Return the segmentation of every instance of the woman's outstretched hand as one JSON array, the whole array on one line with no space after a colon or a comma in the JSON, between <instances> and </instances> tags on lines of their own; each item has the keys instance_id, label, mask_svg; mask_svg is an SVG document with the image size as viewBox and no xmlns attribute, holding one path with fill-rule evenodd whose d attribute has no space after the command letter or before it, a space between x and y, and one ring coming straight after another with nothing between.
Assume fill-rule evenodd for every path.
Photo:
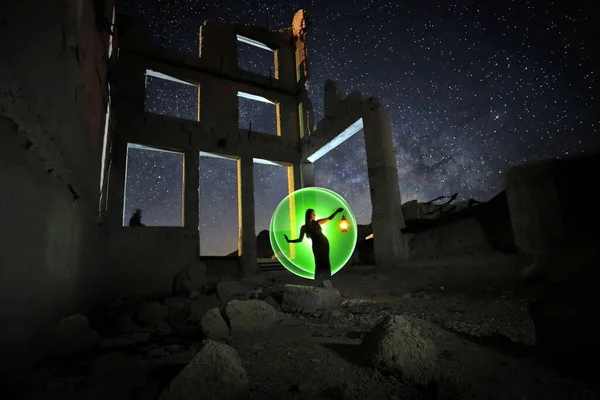
<instances>
[{"instance_id":1,"label":"woman's outstretched hand","mask_svg":"<svg viewBox=\"0 0 600 400\"><path fill-rule=\"evenodd\" d=\"M338 213L343 212L343 208L338 208L336 212Z\"/></svg>"},{"instance_id":2,"label":"woman's outstretched hand","mask_svg":"<svg viewBox=\"0 0 600 400\"><path fill-rule=\"evenodd\" d=\"M287 235L284 235L284 237L288 243L290 242L289 237L288 239Z\"/></svg>"}]
</instances>

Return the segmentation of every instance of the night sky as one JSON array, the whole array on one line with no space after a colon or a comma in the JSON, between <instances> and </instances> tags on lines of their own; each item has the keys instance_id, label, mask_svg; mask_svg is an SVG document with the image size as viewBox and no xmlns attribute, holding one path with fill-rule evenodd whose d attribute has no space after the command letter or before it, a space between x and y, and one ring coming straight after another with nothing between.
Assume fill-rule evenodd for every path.
<instances>
[{"instance_id":1,"label":"night sky","mask_svg":"<svg viewBox=\"0 0 600 400\"><path fill-rule=\"evenodd\" d=\"M197 55L199 26L208 19L255 24L275 29L289 26L296 9L305 8L312 14L308 40L312 77L310 92L317 122L323 115L323 85L326 79L338 80L347 94L354 89L377 98L390 110L395 140L402 202L414 199L424 201L458 192L461 199L487 200L502 190L502 174L506 168L523 162L552 157L563 157L600 150L598 99L599 51L598 7L591 1L408 1L259 1L125 0L125 12L146 17L154 41L170 48ZM143 222L149 225L181 226L182 155L131 148L128 158L126 221L135 207L144 210ZM237 249L237 202L235 161L202 157L200 166L201 254L223 255ZM333 189L348 200L360 223L369 223L371 212L363 135L361 131L315 163L316 185ZM190 119L196 119L197 92L196 88L149 77L147 95L147 111ZM268 228L270 215L287 193L287 175L284 168L255 164L256 233ZM274 107L256 106L245 100L240 103L240 127L269 133L273 131ZM272 55L265 51L240 47L240 66L267 74Z\"/></svg>"}]
</instances>

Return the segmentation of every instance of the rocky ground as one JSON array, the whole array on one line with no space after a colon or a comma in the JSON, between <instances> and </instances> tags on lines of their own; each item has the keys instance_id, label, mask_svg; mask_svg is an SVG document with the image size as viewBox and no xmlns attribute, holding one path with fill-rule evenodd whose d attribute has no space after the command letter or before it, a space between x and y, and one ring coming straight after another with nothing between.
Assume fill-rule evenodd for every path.
<instances>
[{"instance_id":1,"label":"rocky ground","mask_svg":"<svg viewBox=\"0 0 600 400\"><path fill-rule=\"evenodd\" d=\"M600 399L600 390L594 386L539 364L534 359L535 334L523 299L489 295L477 298L450 294L425 292L366 299L336 299L335 289L321 289L315 301L310 292L285 295L279 282L224 282L214 294L190 293L144 303L138 299L122 300L90 317L74 316L63 321L60 335L62 351L44 362L25 382L16 380L7 398L52 399L108 399L112 400L234 398L265 399L525 399ZM368 337L381 352L376 355L367 349ZM198 390L210 391L200 396Z\"/></svg>"}]
</instances>

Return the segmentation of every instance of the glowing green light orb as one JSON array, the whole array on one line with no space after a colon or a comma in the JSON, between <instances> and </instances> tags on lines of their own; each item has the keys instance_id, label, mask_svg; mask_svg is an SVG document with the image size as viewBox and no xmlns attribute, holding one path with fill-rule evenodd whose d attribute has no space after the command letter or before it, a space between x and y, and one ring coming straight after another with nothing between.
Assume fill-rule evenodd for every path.
<instances>
[{"instance_id":1,"label":"glowing green light orb","mask_svg":"<svg viewBox=\"0 0 600 400\"><path fill-rule=\"evenodd\" d=\"M332 276L344 267L353 254L357 241L357 223L348 203L338 194L328 189L313 187L298 190L287 196L277 207L270 222L270 241L275 255L285 268L296 275L309 279L315 279L315 262L311 239L305 236L301 243L288 243L283 235L287 235L290 240L298 239L301 227L305 224L305 214L307 209L314 209L317 220L329 217L339 208L344 209L332 220L320 226L330 245L330 253L329 253Z\"/></svg>"}]
</instances>

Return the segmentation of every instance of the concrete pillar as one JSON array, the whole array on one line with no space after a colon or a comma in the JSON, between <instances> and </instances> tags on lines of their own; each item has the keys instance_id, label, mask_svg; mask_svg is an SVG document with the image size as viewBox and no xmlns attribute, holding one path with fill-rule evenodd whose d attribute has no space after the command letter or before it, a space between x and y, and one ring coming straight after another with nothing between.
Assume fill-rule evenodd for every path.
<instances>
[{"instance_id":1,"label":"concrete pillar","mask_svg":"<svg viewBox=\"0 0 600 400\"><path fill-rule=\"evenodd\" d=\"M111 83L111 88L112 102L114 114L113 116L116 123L123 119L141 115L145 112L146 84L146 72L144 66L140 64L137 60L129 59L124 55L119 61L113 81Z\"/></svg>"},{"instance_id":2,"label":"concrete pillar","mask_svg":"<svg viewBox=\"0 0 600 400\"><path fill-rule=\"evenodd\" d=\"M370 190L373 209L372 222L374 238L374 248L377 268L393 268L403 265L407 257L401 230L405 226L402 211L395 151L389 114L386 109L366 105L363 117L365 141Z\"/></svg>"},{"instance_id":3,"label":"concrete pillar","mask_svg":"<svg viewBox=\"0 0 600 400\"><path fill-rule=\"evenodd\" d=\"M195 150L188 150L185 152L184 169L184 197L183 201L184 213L184 219L183 224L185 228L193 232L193 236L196 240L197 246L197 251L196 256L199 256L200 252L199 243L199 152Z\"/></svg>"},{"instance_id":4,"label":"concrete pillar","mask_svg":"<svg viewBox=\"0 0 600 400\"><path fill-rule=\"evenodd\" d=\"M116 134L112 143L111 158L108 171L107 209L105 216L106 225L111 228L118 228L123 226L123 215L126 165L127 147L127 142L123 140Z\"/></svg>"},{"instance_id":5,"label":"concrete pillar","mask_svg":"<svg viewBox=\"0 0 600 400\"><path fill-rule=\"evenodd\" d=\"M292 193L297 190L303 188L302 181L302 176L301 163L296 163L288 168L288 193Z\"/></svg>"},{"instance_id":6,"label":"concrete pillar","mask_svg":"<svg viewBox=\"0 0 600 400\"><path fill-rule=\"evenodd\" d=\"M299 84L298 87L299 92L296 97L298 112L299 121L298 119L300 137L310 136L312 132L313 128L314 118L314 113L313 106L308 93L307 87Z\"/></svg>"},{"instance_id":7,"label":"concrete pillar","mask_svg":"<svg viewBox=\"0 0 600 400\"><path fill-rule=\"evenodd\" d=\"M236 33L232 26L218 21L206 21L200 28L199 52L205 66L219 72L233 74L238 74L237 41Z\"/></svg>"},{"instance_id":8,"label":"concrete pillar","mask_svg":"<svg viewBox=\"0 0 600 400\"><path fill-rule=\"evenodd\" d=\"M145 69L135 61L124 58L120 59L114 81L111 86L112 103L110 140L111 146L110 161L108 175L108 184L106 222L109 227L113 228L122 227L123 216L127 146L132 137L136 137L140 132L131 132L123 128L123 121L136 120L141 121L145 110L145 86L146 80Z\"/></svg>"},{"instance_id":9,"label":"concrete pillar","mask_svg":"<svg viewBox=\"0 0 600 400\"><path fill-rule=\"evenodd\" d=\"M296 84L295 55L295 49L291 46L285 46L275 51L276 77L287 86L288 85L292 86Z\"/></svg>"},{"instance_id":10,"label":"concrete pillar","mask_svg":"<svg viewBox=\"0 0 600 400\"><path fill-rule=\"evenodd\" d=\"M242 157L237 161L238 179L238 207L239 229L238 247L241 251L240 258L243 273L245 276L258 273L255 224L254 201L253 161L252 157Z\"/></svg>"},{"instance_id":11,"label":"concrete pillar","mask_svg":"<svg viewBox=\"0 0 600 400\"><path fill-rule=\"evenodd\" d=\"M202 125L205 129L213 134L217 134L237 137L239 130L239 117L238 112L239 104L237 92L237 88L233 85L228 85L218 80L210 79L200 85L199 114L199 119ZM246 125L243 129L249 129Z\"/></svg>"},{"instance_id":12,"label":"concrete pillar","mask_svg":"<svg viewBox=\"0 0 600 400\"><path fill-rule=\"evenodd\" d=\"M301 167L301 174L302 188L309 187L314 187L315 185L314 174L314 167L312 163L307 161L303 161Z\"/></svg>"},{"instance_id":13,"label":"concrete pillar","mask_svg":"<svg viewBox=\"0 0 600 400\"><path fill-rule=\"evenodd\" d=\"M297 106L295 101L291 101L283 101L277 105L277 112L278 134L283 137L297 141L301 138L300 125L300 117L299 113L300 107Z\"/></svg>"}]
</instances>

